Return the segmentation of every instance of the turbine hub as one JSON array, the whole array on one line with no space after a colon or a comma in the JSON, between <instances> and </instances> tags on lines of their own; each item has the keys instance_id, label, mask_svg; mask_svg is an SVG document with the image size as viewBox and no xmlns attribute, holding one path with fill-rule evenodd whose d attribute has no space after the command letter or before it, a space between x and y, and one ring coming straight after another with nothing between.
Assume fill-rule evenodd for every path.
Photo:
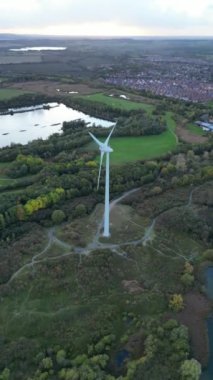
<instances>
[{"instance_id":1,"label":"turbine hub","mask_svg":"<svg viewBox=\"0 0 213 380\"><path fill-rule=\"evenodd\" d=\"M109 146L104 146L99 148L101 152L105 153L109 153L113 152L113 149Z\"/></svg>"}]
</instances>

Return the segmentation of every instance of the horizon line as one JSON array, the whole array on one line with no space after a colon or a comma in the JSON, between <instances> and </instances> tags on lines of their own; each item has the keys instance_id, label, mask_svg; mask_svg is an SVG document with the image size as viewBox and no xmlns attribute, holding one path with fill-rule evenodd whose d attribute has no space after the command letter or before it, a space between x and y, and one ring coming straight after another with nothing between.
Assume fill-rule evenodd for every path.
<instances>
[{"instance_id":1,"label":"horizon line","mask_svg":"<svg viewBox=\"0 0 213 380\"><path fill-rule=\"evenodd\" d=\"M152 38L159 39L163 39L167 38L172 39L181 39L185 38L196 39L213 39L213 35L78 35L56 34L46 34L28 33L24 33L0 32L0 37L1 35L10 36L19 36L40 37L44 37L71 38L75 38L104 39L113 39L117 38L121 39L125 39L127 38L132 39L136 38L140 39L147 39Z\"/></svg>"}]
</instances>

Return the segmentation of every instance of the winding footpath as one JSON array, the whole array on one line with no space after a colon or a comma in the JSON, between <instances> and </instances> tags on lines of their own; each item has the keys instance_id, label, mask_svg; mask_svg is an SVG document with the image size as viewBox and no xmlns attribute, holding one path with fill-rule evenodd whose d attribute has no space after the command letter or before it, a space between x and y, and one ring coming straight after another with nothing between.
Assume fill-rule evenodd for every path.
<instances>
[{"instance_id":1,"label":"winding footpath","mask_svg":"<svg viewBox=\"0 0 213 380\"><path fill-rule=\"evenodd\" d=\"M145 246L152 238L157 218L165 212L165 209L153 219L150 224L146 229L144 234L140 239L128 241L123 243L115 244L117 243L104 243L100 242L101 232L103 225L103 218L97 227L97 231L93 239L93 241L83 248L81 247L76 247L63 241L55 236L55 228L50 228L48 231L48 240L46 245L44 249L40 252L33 256L30 262L25 264L13 274L9 280L6 285L10 284L17 278L27 269L33 268L34 265L49 261L56 261L74 254L79 254L81 262L81 256L88 255L93 251L97 249L101 250L104 249L109 249L123 258L127 260L132 260L128 256L124 249L129 246L136 246L140 244ZM58 245L69 252L63 254L54 256L42 257L50 249L53 244ZM110 211L119 203L124 199L136 192L140 190L140 188L136 188L125 193L117 199L111 201L110 206ZM196 190L202 186L202 184L190 191L189 197L185 206L187 208L191 207L193 200L193 195ZM174 259L181 258L187 261L194 257L186 257L179 252L173 251L174 255ZM155 252L163 256L172 257L158 248L152 247ZM168 248L164 243L164 249ZM174 207L170 208L173 209Z\"/></svg>"}]
</instances>

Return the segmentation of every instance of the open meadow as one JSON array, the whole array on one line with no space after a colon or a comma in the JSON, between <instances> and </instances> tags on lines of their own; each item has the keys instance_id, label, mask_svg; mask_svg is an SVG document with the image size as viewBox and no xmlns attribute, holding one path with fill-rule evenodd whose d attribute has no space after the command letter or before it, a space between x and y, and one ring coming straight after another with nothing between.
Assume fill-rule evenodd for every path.
<instances>
[{"instance_id":1,"label":"open meadow","mask_svg":"<svg viewBox=\"0 0 213 380\"><path fill-rule=\"evenodd\" d=\"M171 114L173 113L167 112L165 117L165 121L167 126L167 130L159 135L146 136L130 137L111 137L110 144L113 150L114 150L110 157L111 163L115 165L142 160L147 160L162 156L167 153L173 150L177 145L178 139L175 133L176 124ZM91 150L98 149L93 141L85 149Z\"/></svg>"},{"instance_id":2,"label":"open meadow","mask_svg":"<svg viewBox=\"0 0 213 380\"><path fill-rule=\"evenodd\" d=\"M97 93L97 94L88 95L84 98L86 99L93 102L97 102L105 104L114 108L128 110L140 110L140 109L145 111L149 114L153 114L152 113L155 108L153 104L144 103L138 102L134 102L129 100L107 95L101 93Z\"/></svg>"}]
</instances>

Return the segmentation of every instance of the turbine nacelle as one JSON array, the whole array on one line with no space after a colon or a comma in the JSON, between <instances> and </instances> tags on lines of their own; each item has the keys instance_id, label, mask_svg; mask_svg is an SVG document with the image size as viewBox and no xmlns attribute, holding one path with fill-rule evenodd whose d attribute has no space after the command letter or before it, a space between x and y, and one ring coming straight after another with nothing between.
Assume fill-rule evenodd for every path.
<instances>
[{"instance_id":1,"label":"turbine nacelle","mask_svg":"<svg viewBox=\"0 0 213 380\"><path fill-rule=\"evenodd\" d=\"M104 153L112 153L113 151L113 150L109 145L105 146L105 145L101 147L99 147L99 150Z\"/></svg>"}]
</instances>

